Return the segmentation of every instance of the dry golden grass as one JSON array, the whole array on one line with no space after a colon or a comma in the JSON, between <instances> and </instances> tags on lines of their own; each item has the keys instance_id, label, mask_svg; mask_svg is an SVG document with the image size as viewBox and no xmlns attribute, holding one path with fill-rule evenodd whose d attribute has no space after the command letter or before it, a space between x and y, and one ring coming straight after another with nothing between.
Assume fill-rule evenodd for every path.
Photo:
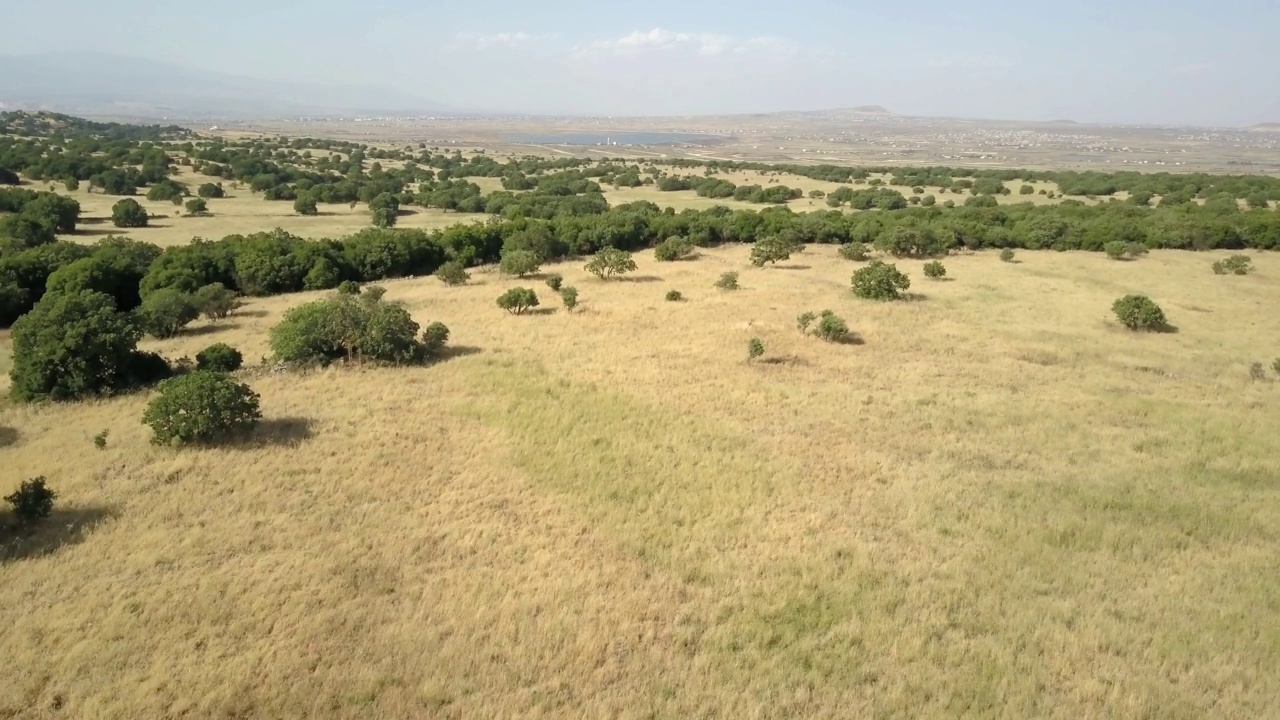
<instances>
[{"instance_id":1,"label":"dry golden grass","mask_svg":"<svg viewBox=\"0 0 1280 720\"><path fill-rule=\"evenodd\" d=\"M7 541L0 564L0 603L9 610L1 635L0 713L28 717L746 717L1261 718L1273 713L1280 693L1280 384L1250 382L1246 363L1280 356L1280 257L1256 255L1256 275L1212 276L1209 254L1156 252L1137 262L1113 262L1093 253L1024 253L1011 265L988 253L947 258L950 282L926 281L916 261L900 262L923 300L883 304L853 299L847 279L857 265L836 259L833 247L813 248L781 267L754 270L740 247L711 250L692 262L659 264L644 252L636 279L602 283L574 263L553 268L581 290L582 311L567 315L542 284L477 272L474 285L451 289L430 278L386 284L421 323L441 319L453 329L454 356L426 368L337 368L307 373L241 372L262 397L267 426L254 446L177 451L149 446L141 395L79 405L0 408L11 444L0 449L4 485L42 473L61 494L57 516L33 539ZM266 332L301 295L251 301L239 317L151 347L188 356L216 340L238 345L252 362L267 352ZM1163 305L1177 334L1132 335L1109 321L1109 304L1125 292L1146 292ZM865 344L833 345L798 335L795 315L826 307L844 316ZM493 305L499 292L518 283L538 287L548 314L511 317ZM726 269L742 271L742 290L720 293L711 283ZM764 362L746 363L746 343L756 335L768 346ZM90 438L106 428L108 449L95 451ZM663 302L673 287L688 301Z\"/></svg>"}]
</instances>

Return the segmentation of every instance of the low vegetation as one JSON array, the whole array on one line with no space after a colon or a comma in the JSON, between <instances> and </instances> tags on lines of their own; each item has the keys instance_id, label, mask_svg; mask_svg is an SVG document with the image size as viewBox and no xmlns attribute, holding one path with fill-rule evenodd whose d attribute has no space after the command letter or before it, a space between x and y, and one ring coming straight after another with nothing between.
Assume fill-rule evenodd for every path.
<instances>
[{"instance_id":1,"label":"low vegetation","mask_svg":"<svg viewBox=\"0 0 1280 720\"><path fill-rule=\"evenodd\" d=\"M878 260L873 260L866 266L854 272L852 279L853 293L860 298L885 301L899 299L902 293L910 288L910 279L892 264L887 264Z\"/></svg>"},{"instance_id":2,"label":"low vegetation","mask_svg":"<svg viewBox=\"0 0 1280 720\"><path fill-rule=\"evenodd\" d=\"M520 315L533 308L539 306L540 302L534 289L519 287L508 289L497 300L498 307L505 310L514 315Z\"/></svg>"},{"instance_id":3,"label":"low vegetation","mask_svg":"<svg viewBox=\"0 0 1280 720\"><path fill-rule=\"evenodd\" d=\"M1212 266L1214 274L1221 275L1245 275L1253 270L1252 260L1249 256L1236 254L1221 260L1215 261Z\"/></svg>"},{"instance_id":4,"label":"low vegetation","mask_svg":"<svg viewBox=\"0 0 1280 720\"><path fill-rule=\"evenodd\" d=\"M222 441L246 433L260 422L259 396L246 385L236 382L221 372L197 371L192 373L163 381L159 384L155 398L149 403L141 421L152 429L152 443L159 445L207 444Z\"/></svg>"},{"instance_id":5,"label":"low vegetation","mask_svg":"<svg viewBox=\"0 0 1280 720\"><path fill-rule=\"evenodd\" d=\"M1112 310L1119 322L1130 330L1155 332L1167 329L1167 322L1163 310L1152 300L1148 297L1143 295L1127 295L1113 302Z\"/></svg>"}]
</instances>

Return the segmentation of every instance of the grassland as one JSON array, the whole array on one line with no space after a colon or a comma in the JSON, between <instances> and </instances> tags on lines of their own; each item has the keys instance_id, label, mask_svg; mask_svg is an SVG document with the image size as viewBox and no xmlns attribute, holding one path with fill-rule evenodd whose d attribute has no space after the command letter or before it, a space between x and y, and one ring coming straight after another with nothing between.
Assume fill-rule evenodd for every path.
<instances>
[{"instance_id":1,"label":"grassland","mask_svg":"<svg viewBox=\"0 0 1280 720\"><path fill-rule=\"evenodd\" d=\"M1280 356L1280 257L1257 256L1258 273L1242 278L1211 275L1211 255L1159 251L1132 263L1084 253L1019 253L1019 263L1000 263L993 253L949 257L949 282L925 281L918 262L903 262L919 301L883 304L856 300L847 290L852 265L817 247L776 268L751 270L744 247L707 250L697 261L659 264L645 252L635 279L601 283L570 263L553 268L582 291L582 309L568 315L540 284L544 313L515 318L497 309L493 298L515 282L485 270L460 289L426 278L386 284L421 323L443 319L453 330L451 357L426 368L341 367L302 373L252 367L240 373L261 395L266 422L256 442L231 448L178 450L152 447L140 418L146 394L76 405L0 407L3 482L44 474L61 494L57 514L34 538L7 538L0 553L0 644L8 669L0 678L0 715L23 717L746 717L1260 718L1280 696L1280 383L1250 381L1247 363ZM268 352L267 332L285 310L312 295L252 300L237 317L148 347L179 357L221 340L240 347L253 366ZM1136 290L1162 303L1178 333L1135 336L1107 319L1112 299ZM846 317L862 344L832 345L797 333L795 315L826 307ZM743 290L721 293L711 284L723 270L741 270ZM764 361L744 363L751 336L767 345ZM108 448L95 451L90 438L108 429ZM672 287L688 301L662 301Z\"/></svg>"}]
</instances>

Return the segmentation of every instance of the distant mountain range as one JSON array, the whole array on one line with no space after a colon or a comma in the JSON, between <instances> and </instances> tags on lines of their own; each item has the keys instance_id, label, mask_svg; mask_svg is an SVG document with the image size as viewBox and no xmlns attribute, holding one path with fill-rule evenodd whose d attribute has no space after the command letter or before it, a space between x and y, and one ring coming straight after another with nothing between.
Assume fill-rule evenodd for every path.
<instances>
[{"instance_id":1,"label":"distant mountain range","mask_svg":"<svg viewBox=\"0 0 1280 720\"><path fill-rule=\"evenodd\" d=\"M131 118L177 118L189 120L225 120L271 116L327 116L343 114L408 114L448 112L450 108L432 100L391 88L372 86L334 86L288 81L265 80L180 67L148 60L101 53L60 53L40 55L0 55L0 110L28 109L57 111L71 114Z\"/></svg>"}]
</instances>

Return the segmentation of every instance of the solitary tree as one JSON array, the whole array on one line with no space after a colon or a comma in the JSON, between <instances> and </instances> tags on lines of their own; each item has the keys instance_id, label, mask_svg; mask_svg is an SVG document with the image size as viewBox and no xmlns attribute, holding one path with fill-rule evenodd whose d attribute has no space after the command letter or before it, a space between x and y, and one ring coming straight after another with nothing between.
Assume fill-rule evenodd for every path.
<instances>
[{"instance_id":1,"label":"solitary tree","mask_svg":"<svg viewBox=\"0 0 1280 720\"><path fill-rule=\"evenodd\" d=\"M533 252L526 250L504 250L501 256L499 270L504 274L522 278L537 271L541 264L540 257Z\"/></svg>"},{"instance_id":2,"label":"solitary tree","mask_svg":"<svg viewBox=\"0 0 1280 720\"><path fill-rule=\"evenodd\" d=\"M261 418L258 395L246 385L236 382L223 373L208 371L197 371L191 374L166 380L159 385L158 394L147 407L141 422L150 426L153 432L152 443L159 445L215 442L254 428Z\"/></svg>"},{"instance_id":3,"label":"solitary tree","mask_svg":"<svg viewBox=\"0 0 1280 720\"><path fill-rule=\"evenodd\" d=\"M307 216L314 216L318 215L318 208L316 198L310 195L302 195L295 199L293 206L294 212L300 215Z\"/></svg>"},{"instance_id":4,"label":"solitary tree","mask_svg":"<svg viewBox=\"0 0 1280 720\"><path fill-rule=\"evenodd\" d=\"M862 298L880 300L894 300L899 298L901 293L909 288L910 284L909 278L898 270L895 265L884 263L878 260L873 260L866 266L856 271L852 277L852 284L854 295Z\"/></svg>"},{"instance_id":5,"label":"solitary tree","mask_svg":"<svg viewBox=\"0 0 1280 720\"><path fill-rule=\"evenodd\" d=\"M519 287L510 289L497 298L497 306L515 315L519 315L530 309L539 305L539 300L534 290L528 288Z\"/></svg>"},{"instance_id":6,"label":"solitary tree","mask_svg":"<svg viewBox=\"0 0 1280 720\"><path fill-rule=\"evenodd\" d=\"M112 209L112 222L116 227L125 228L138 228L147 226L149 219L147 212L137 201L131 198L126 198L117 202Z\"/></svg>"},{"instance_id":7,"label":"solitary tree","mask_svg":"<svg viewBox=\"0 0 1280 720\"><path fill-rule=\"evenodd\" d=\"M396 196L390 193L382 193L370 200L369 205L372 223L378 227L393 227L397 222L399 207L399 202Z\"/></svg>"},{"instance_id":8,"label":"solitary tree","mask_svg":"<svg viewBox=\"0 0 1280 720\"><path fill-rule=\"evenodd\" d=\"M203 215L208 213L208 208L207 201L202 198L193 198L185 202L185 208L188 215Z\"/></svg>"},{"instance_id":9,"label":"solitary tree","mask_svg":"<svg viewBox=\"0 0 1280 720\"><path fill-rule=\"evenodd\" d=\"M631 253L612 247L607 247L602 249L584 266L587 271L602 279L608 279L613 276L635 271L637 267Z\"/></svg>"},{"instance_id":10,"label":"solitary tree","mask_svg":"<svg viewBox=\"0 0 1280 720\"><path fill-rule=\"evenodd\" d=\"M1139 295L1127 295L1115 301L1112 309L1118 320L1128 329L1136 331L1158 331L1167 328L1166 318L1161 308L1147 296Z\"/></svg>"},{"instance_id":11,"label":"solitary tree","mask_svg":"<svg viewBox=\"0 0 1280 720\"><path fill-rule=\"evenodd\" d=\"M435 271L435 276L447 285L454 286L463 285L467 283L470 277L461 261L453 260L444 263Z\"/></svg>"},{"instance_id":12,"label":"solitary tree","mask_svg":"<svg viewBox=\"0 0 1280 720\"><path fill-rule=\"evenodd\" d=\"M780 261L789 259L792 253L802 251L804 246L785 234L779 234L756 241L752 248L750 258L753 265L757 267L762 267L767 263L776 263Z\"/></svg>"}]
</instances>

